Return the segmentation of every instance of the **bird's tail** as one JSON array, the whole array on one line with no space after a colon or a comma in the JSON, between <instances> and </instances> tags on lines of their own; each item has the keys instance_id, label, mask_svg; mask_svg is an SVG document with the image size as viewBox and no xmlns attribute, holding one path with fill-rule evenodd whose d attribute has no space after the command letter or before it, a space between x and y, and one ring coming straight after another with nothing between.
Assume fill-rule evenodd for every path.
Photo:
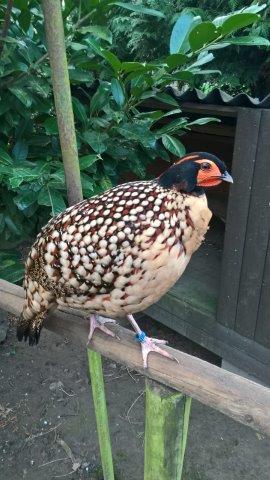
<instances>
[{"instance_id":1,"label":"bird's tail","mask_svg":"<svg viewBox=\"0 0 270 480\"><path fill-rule=\"evenodd\" d=\"M29 345L33 345L38 343L45 316L55 303L55 298L52 292L47 291L36 281L31 280L27 275L25 278L24 287L26 296L22 312L17 325L17 337L19 341L25 340L29 339Z\"/></svg>"}]
</instances>

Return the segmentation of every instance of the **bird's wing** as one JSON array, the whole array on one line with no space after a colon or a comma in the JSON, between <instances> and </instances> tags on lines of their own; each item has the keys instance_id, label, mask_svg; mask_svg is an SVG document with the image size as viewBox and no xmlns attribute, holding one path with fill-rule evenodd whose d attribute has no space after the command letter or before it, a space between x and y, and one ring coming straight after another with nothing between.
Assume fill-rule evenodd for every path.
<instances>
[{"instance_id":1,"label":"bird's wing","mask_svg":"<svg viewBox=\"0 0 270 480\"><path fill-rule=\"evenodd\" d=\"M51 220L42 230L30 253L29 258L36 257L34 262L28 262L28 274L36 279L49 290L53 290L57 296L76 294L86 294L95 295L101 293L109 293L115 286L119 277L129 276L132 268L136 268L136 254L134 248L134 237L144 222L147 226L147 219L139 218L149 203L143 204L149 192L146 191L151 182L133 182L112 189L97 197L93 197L67 209L67 210Z\"/></svg>"}]
</instances>

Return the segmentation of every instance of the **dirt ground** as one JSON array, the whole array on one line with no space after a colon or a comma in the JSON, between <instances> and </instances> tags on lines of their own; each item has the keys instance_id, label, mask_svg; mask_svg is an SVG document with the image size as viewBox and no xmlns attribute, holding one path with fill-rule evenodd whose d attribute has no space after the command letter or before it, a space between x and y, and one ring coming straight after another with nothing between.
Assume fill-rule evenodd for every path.
<instances>
[{"instance_id":1,"label":"dirt ground","mask_svg":"<svg viewBox=\"0 0 270 480\"><path fill-rule=\"evenodd\" d=\"M31 348L16 341L14 327L10 325L7 339L0 347L0 480L48 480L56 478L102 480L93 405L87 371L86 350L75 347L65 339L43 329L39 346ZM193 401L185 465L184 480L270 480L270 439L250 429L239 424L217 412ZM143 480L144 382L141 376L110 361L104 361L104 367L113 451L118 480ZM159 338L167 338L171 345L217 364L217 358L161 325L150 326L148 321L148 331Z\"/></svg>"}]
</instances>

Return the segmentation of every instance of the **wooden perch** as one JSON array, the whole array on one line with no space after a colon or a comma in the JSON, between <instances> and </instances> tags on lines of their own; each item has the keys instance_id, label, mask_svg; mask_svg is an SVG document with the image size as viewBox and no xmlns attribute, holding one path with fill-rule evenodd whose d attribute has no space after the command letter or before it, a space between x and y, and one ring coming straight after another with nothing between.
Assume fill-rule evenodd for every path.
<instances>
[{"instance_id":1,"label":"wooden perch","mask_svg":"<svg viewBox=\"0 0 270 480\"><path fill-rule=\"evenodd\" d=\"M154 354L149 355L149 368L145 370L142 367L142 361L140 347L134 340L134 333L118 325L109 327L115 331L120 339L107 337L101 333L96 332L90 347L108 358L128 366L140 372L145 376L160 382L196 399L202 403L216 409L237 421L249 426L262 433L270 435L270 389L213 365L200 359L168 347L168 351L178 359L179 365L175 362ZM88 322L78 311L65 311L59 309L49 316L44 327L54 332L68 338L74 342L79 342L83 345L87 344ZM23 288L0 279L0 308L16 315L20 314L23 302Z\"/></svg>"}]
</instances>

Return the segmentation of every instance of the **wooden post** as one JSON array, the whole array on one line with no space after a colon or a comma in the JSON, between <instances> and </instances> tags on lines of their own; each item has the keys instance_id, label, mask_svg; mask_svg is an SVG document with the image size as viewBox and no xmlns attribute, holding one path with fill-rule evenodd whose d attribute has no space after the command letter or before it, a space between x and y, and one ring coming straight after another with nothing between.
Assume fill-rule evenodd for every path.
<instances>
[{"instance_id":1,"label":"wooden post","mask_svg":"<svg viewBox=\"0 0 270 480\"><path fill-rule=\"evenodd\" d=\"M68 200L70 206L83 200L77 146L72 105L65 44L65 40L60 0L43 0L42 5L44 14L46 35L50 62L54 97L62 154L65 172ZM114 480L113 465L109 433L103 376L101 355L96 352L88 350L89 369L90 373L99 439L100 450L103 470L104 480Z\"/></svg>"},{"instance_id":2,"label":"wooden post","mask_svg":"<svg viewBox=\"0 0 270 480\"><path fill-rule=\"evenodd\" d=\"M87 352L88 354L89 370L91 378L92 393L93 397L98 434L104 480L114 480L114 473L110 438L106 402L102 368L102 364L101 355L88 348Z\"/></svg>"},{"instance_id":3,"label":"wooden post","mask_svg":"<svg viewBox=\"0 0 270 480\"><path fill-rule=\"evenodd\" d=\"M151 380L146 380L146 402L145 447L144 470L144 480L181 480L188 430L191 402L191 398L186 396L167 387L165 387Z\"/></svg>"},{"instance_id":4,"label":"wooden post","mask_svg":"<svg viewBox=\"0 0 270 480\"><path fill-rule=\"evenodd\" d=\"M51 68L51 72L55 105L63 160L65 173L68 201L70 206L82 200L82 189L81 185L79 164L72 106L67 60L65 46L65 40L60 0L43 0L42 4L44 15L47 44Z\"/></svg>"}]
</instances>

